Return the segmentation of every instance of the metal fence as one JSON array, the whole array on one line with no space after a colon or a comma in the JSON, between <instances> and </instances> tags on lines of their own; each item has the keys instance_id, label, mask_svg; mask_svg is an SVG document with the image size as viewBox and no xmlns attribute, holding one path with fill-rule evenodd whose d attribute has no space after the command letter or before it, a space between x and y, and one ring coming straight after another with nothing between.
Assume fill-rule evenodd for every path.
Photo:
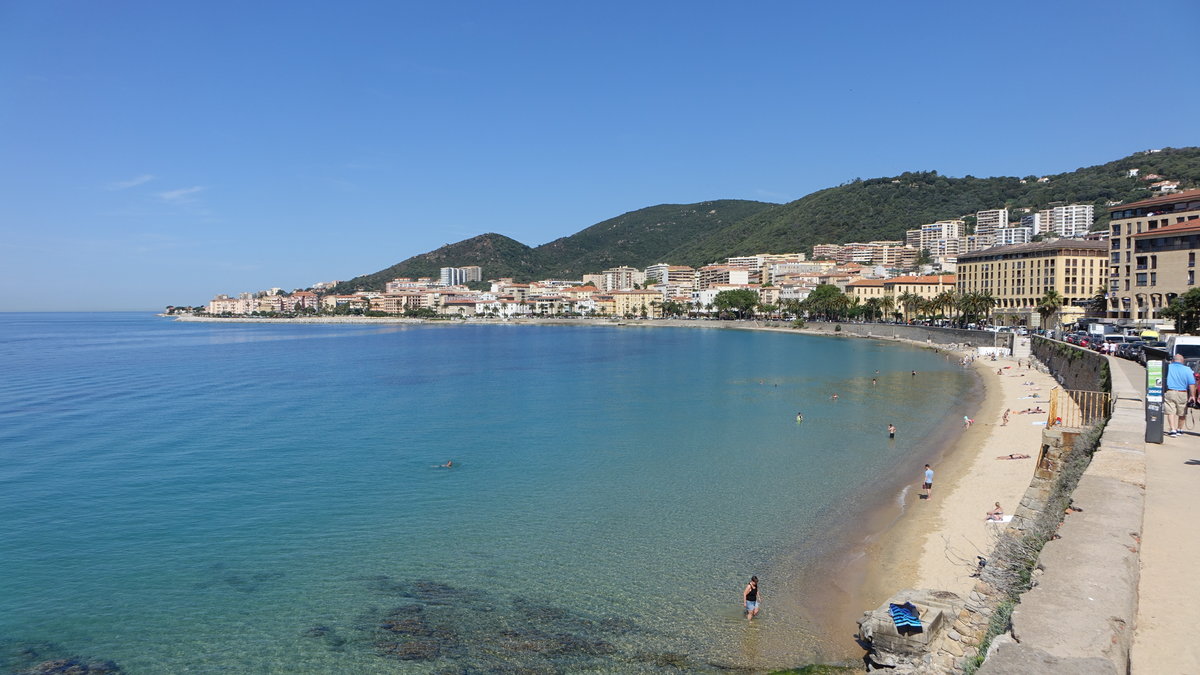
<instances>
[{"instance_id":1,"label":"metal fence","mask_svg":"<svg viewBox=\"0 0 1200 675\"><path fill-rule=\"evenodd\" d=\"M1047 426L1060 426L1070 428L1083 428L1107 418L1111 412L1111 395L1107 392L1098 391L1068 390L1061 387L1056 387L1049 392Z\"/></svg>"}]
</instances>

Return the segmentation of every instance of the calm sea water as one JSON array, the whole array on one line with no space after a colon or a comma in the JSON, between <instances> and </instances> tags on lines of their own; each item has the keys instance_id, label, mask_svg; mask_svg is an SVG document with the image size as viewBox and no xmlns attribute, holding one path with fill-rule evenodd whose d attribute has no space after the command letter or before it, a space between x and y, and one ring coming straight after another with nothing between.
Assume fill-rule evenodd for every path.
<instances>
[{"instance_id":1,"label":"calm sea water","mask_svg":"<svg viewBox=\"0 0 1200 675\"><path fill-rule=\"evenodd\" d=\"M772 569L815 557L849 527L850 505L898 472L913 473L931 435L953 412L972 382L956 365L931 352L871 341L736 331L623 327L271 325L184 324L144 314L0 314L0 671L66 655L117 662L127 673L444 672L704 670L712 665L793 666L820 655L807 618L772 611ZM763 578L764 610L751 627L740 613L740 591L751 573ZM901 428L897 442L885 437L888 421Z\"/></svg>"}]
</instances>

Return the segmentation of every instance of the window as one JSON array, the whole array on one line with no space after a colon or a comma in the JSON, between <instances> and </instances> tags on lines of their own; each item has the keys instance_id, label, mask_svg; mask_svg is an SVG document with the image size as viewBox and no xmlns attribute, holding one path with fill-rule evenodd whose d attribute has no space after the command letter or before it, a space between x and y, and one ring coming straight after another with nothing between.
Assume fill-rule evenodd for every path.
<instances>
[{"instance_id":1,"label":"window","mask_svg":"<svg viewBox=\"0 0 1200 675\"><path fill-rule=\"evenodd\" d=\"M1141 286L1147 286L1147 273L1138 273L1136 276L1136 285L1140 287Z\"/></svg>"},{"instance_id":2,"label":"window","mask_svg":"<svg viewBox=\"0 0 1200 675\"><path fill-rule=\"evenodd\" d=\"M1150 272L1150 284L1151 286L1155 286L1157 282L1157 273L1155 272Z\"/></svg>"},{"instance_id":3,"label":"window","mask_svg":"<svg viewBox=\"0 0 1200 675\"><path fill-rule=\"evenodd\" d=\"M1121 240L1119 239L1113 239L1111 240L1112 244L1112 249L1116 250L1121 248Z\"/></svg>"},{"instance_id":4,"label":"window","mask_svg":"<svg viewBox=\"0 0 1200 675\"><path fill-rule=\"evenodd\" d=\"M1188 266L1190 267L1194 267L1195 265L1195 252L1191 252L1189 253L1188 262Z\"/></svg>"},{"instance_id":5,"label":"window","mask_svg":"<svg viewBox=\"0 0 1200 675\"><path fill-rule=\"evenodd\" d=\"M1113 224L1112 227L1112 237L1116 237L1120 236L1121 230L1121 224Z\"/></svg>"},{"instance_id":6,"label":"window","mask_svg":"<svg viewBox=\"0 0 1200 675\"><path fill-rule=\"evenodd\" d=\"M1188 270L1187 285L1195 285L1195 270Z\"/></svg>"}]
</instances>

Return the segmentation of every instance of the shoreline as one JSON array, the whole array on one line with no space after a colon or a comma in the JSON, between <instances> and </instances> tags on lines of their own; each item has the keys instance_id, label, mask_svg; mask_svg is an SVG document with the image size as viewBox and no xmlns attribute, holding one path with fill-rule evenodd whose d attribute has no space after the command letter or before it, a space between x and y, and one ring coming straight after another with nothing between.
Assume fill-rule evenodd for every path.
<instances>
[{"instance_id":1,"label":"shoreline","mask_svg":"<svg viewBox=\"0 0 1200 675\"><path fill-rule=\"evenodd\" d=\"M1026 368L1016 378L1016 358L1006 356L994 362L982 357L970 367L981 391L950 412L926 452L914 451L912 473L879 480L878 497L849 513L860 518L856 535L832 542L829 550L817 558L824 564L794 568L788 585L799 591L793 598L780 598L797 604L814 634L821 661L849 663L861 659L863 651L855 639L857 619L905 588L936 588L967 595L976 580L970 577L976 554L985 554L994 536L983 520L986 509L999 500L1008 514L1014 511L1032 476L1035 460L996 461L993 457L1014 452L1036 455L1042 427L1030 425L1030 416L1012 414L1007 430L1022 425L1031 431L1033 441L1013 444L1015 434L996 434L1004 408L1015 408L1012 394L1023 387L1018 383L1033 379L1041 383L1042 396L1055 384L1049 376ZM760 323L673 319L650 320L576 319L456 320L435 321L398 317L225 318L182 316L173 319L187 322L236 323L470 325L512 326L535 325L634 327L674 327L781 332L815 336L872 339L942 352L956 361L967 353L911 339L846 334ZM927 461L935 468L934 492L930 502L918 498L921 467ZM965 430L957 418L965 413L977 421ZM998 485L991 468L1007 469ZM996 367L1013 366L1002 376L996 374ZM787 645L779 645L778 657L790 651Z\"/></svg>"}]
</instances>

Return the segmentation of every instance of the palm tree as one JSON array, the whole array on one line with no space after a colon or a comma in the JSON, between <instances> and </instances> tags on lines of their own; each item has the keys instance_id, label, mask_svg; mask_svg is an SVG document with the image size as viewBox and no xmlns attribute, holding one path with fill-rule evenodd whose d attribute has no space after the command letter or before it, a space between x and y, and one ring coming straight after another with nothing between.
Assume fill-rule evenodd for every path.
<instances>
[{"instance_id":1,"label":"palm tree","mask_svg":"<svg viewBox=\"0 0 1200 675\"><path fill-rule=\"evenodd\" d=\"M880 307L887 316L892 317L896 305L896 300L894 296L889 294L883 296L880 302Z\"/></svg>"},{"instance_id":2,"label":"palm tree","mask_svg":"<svg viewBox=\"0 0 1200 675\"><path fill-rule=\"evenodd\" d=\"M882 302L882 299L877 297L873 297L867 299L864 303L864 308L867 314L868 321L873 321L878 316Z\"/></svg>"},{"instance_id":3,"label":"palm tree","mask_svg":"<svg viewBox=\"0 0 1200 675\"><path fill-rule=\"evenodd\" d=\"M1059 311L1063 304L1063 296L1054 289L1048 289L1037 305L1036 310L1041 317L1043 329L1048 328L1048 319Z\"/></svg>"},{"instance_id":4,"label":"palm tree","mask_svg":"<svg viewBox=\"0 0 1200 675\"><path fill-rule=\"evenodd\" d=\"M919 295L911 292L905 292L899 296L897 300L898 304L903 307L904 313L904 317L906 322L910 320L910 314L918 307L922 299Z\"/></svg>"},{"instance_id":5,"label":"palm tree","mask_svg":"<svg viewBox=\"0 0 1200 675\"><path fill-rule=\"evenodd\" d=\"M952 289L938 294L933 300L941 313L950 314L957 304L957 294Z\"/></svg>"}]
</instances>

